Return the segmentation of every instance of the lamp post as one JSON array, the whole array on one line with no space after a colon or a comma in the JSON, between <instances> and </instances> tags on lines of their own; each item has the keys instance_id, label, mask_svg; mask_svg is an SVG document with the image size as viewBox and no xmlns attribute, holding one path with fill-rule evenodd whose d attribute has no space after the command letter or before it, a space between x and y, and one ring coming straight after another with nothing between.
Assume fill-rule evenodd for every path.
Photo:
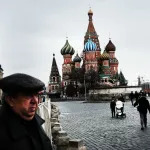
<instances>
[{"instance_id":1,"label":"lamp post","mask_svg":"<svg viewBox=\"0 0 150 150\"><path fill-rule=\"evenodd\" d=\"M85 94L85 101L87 101L86 92L86 86L85 77L85 73L84 76L84 82Z\"/></svg>"},{"instance_id":2,"label":"lamp post","mask_svg":"<svg viewBox=\"0 0 150 150\"><path fill-rule=\"evenodd\" d=\"M85 101L87 101L86 91L86 87L85 76L85 71L84 74L84 84L85 96ZM85 58L84 53L81 57L81 58L83 61L83 65L86 65L85 64ZM84 67L85 67L86 66L84 66Z\"/></svg>"}]
</instances>

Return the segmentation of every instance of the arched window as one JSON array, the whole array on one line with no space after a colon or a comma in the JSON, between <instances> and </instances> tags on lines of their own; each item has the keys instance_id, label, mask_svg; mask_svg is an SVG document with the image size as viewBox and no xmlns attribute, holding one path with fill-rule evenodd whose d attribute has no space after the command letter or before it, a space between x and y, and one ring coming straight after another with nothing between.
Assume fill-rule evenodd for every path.
<instances>
[{"instance_id":1,"label":"arched window","mask_svg":"<svg viewBox=\"0 0 150 150\"><path fill-rule=\"evenodd\" d=\"M59 77L57 77L57 82L59 82Z\"/></svg>"},{"instance_id":2,"label":"arched window","mask_svg":"<svg viewBox=\"0 0 150 150\"><path fill-rule=\"evenodd\" d=\"M54 86L50 87L53 89L51 90L54 90Z\"/></svg>"}]
</instances>

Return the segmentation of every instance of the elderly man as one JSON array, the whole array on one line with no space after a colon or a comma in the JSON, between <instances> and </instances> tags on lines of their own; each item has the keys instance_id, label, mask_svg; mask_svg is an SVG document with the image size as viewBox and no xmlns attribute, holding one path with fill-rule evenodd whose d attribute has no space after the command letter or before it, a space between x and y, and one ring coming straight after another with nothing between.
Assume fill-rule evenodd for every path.
<instances>
[{"instance_id":1,"label":"elderly man","mask_svg":"<svg viewBox=\"0 0 150 150\"><path fill-rule=\"evenodd\" d=\"M4 78L0 80L0 88L2 89L3 93L3 103L1 108L0 109L0 150L52 150L51 140L47 137L44 131L41 126L44 122L44 120L37 115L36 112L38 105L39 99L39 95L38 93L43 90L44 86L45 86L43 82L38 79L26 74L16 73L18 74L13 74Z\"/></svg>"}]
</instances>

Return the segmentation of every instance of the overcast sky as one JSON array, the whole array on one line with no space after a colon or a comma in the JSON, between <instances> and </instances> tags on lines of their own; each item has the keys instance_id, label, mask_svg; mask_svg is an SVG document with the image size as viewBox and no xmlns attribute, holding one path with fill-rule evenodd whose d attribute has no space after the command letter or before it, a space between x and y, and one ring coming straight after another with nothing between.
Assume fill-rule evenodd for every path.
<instances>
[{"instance_id":1,"label":"overcast sky","mask_svg":"<svg viewBox=\"0 0 150 150\"><path fill-rule=\"evenodd\" d=\"M121 68L124 75L130 84L134 85L137 81L137 77L140 76L146 81L150 80L150 37L150 0L52 0L0 0L0 63L4 71L4 76L19 72L33 75L48 84L53 55L55 52L58 67L61 75L62 64L63 62L63 57L60 53L61 48L64 46L67 35L68 37L70 45L80 54L82 53L84 37L88 24L88 15L89 7L91 7L93 14L93 21L95 29L98 35L102 51L108 42L109 38L109 34L116 48L116 56L119 61L119 72Z\"/></svg>"}]
</instances>

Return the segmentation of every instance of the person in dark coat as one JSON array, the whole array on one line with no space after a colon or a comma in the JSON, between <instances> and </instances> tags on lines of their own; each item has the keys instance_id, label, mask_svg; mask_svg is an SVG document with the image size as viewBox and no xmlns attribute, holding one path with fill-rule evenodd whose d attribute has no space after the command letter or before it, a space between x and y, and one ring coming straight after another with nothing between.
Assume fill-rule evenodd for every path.
<instances>
[{"instance_id":1,"label":"person in dark coat","mask_svg":"<svg viewBox=\"0 0 150 150\"><path fill-rule=\"evenodd\" d=\"M138 101L140 95L139 94L136 90L134 96L135 96L135 100Z\"/></svg>"},{"instance_id":2,"label":"person in dark coat","mask_svg":"<svg viewBox=\"0 0 150 150\"><path fill-rule=\"evenodd\" d=\"M146 98L142 92L143 95L134 103L134 107L138 105L137 110L139 111L140 117L141 126L141 130L144 130L144 126L146 129L147 125L147 110L148 110L150 114L150 107L149 102Z\"/></svg>"},{"instance_id":3,"label":"person in dark coat","mask_svg":"<svg viewBox=\"0 0 150 150\"><path fill-rule=\"evenodd\" d=\"M115 97L112 97L112 99L110 103L110 107L112 115L112 118L115 117L115 105L116 107Z\"/></svg>"},{"instance_id":4,"label":"person in dark coat","mask_svg":"<svg viewBox=\"0 0 150 150\"><path fill-rule=\"evenodd\" d=\"M132 90L131 93L129 95L130 101L131 99L131 104L133 105L134 94Z\"/></svg>"},{"instance_id":5,"label":"person in dark coat","mask_svg":"<svg viewBox=\"0 0 150 150\"><path fill-rule=\"evenodd\" d=\"M18 74L13 74L9 76L5 77L0 80L0 88L2 89L3 93L3 101L2 105L0 109L0 150L52 150L52 147L51 140L48 138L41 125L44 123L44 120L39 116L36 113L37 108L39 99L38 98L38 92L42 90L44 86L44 83L38 79L33 77L26 74L16 73Z\"/></svg>"},{"instance_id":6,"label":"person in dark coat","mask_svg":"<svg viewBox=\"0 0 150 150\"><path fill-rule=\"evenodd\" d=\"M43 102L45 102L45 96L43 96Z\"/></svg>"},{"instance_id":7,"label":"person in dark coat","mask_svg":"<svg viewBox=\"0 0 150 150\"><path fill-rule=\"evenodd\" d=\"M125 98L124 98L123 94L120 94L119 98L117 99L123 102L124 103L125 102Z\"/></svg>"}]
</instances>

